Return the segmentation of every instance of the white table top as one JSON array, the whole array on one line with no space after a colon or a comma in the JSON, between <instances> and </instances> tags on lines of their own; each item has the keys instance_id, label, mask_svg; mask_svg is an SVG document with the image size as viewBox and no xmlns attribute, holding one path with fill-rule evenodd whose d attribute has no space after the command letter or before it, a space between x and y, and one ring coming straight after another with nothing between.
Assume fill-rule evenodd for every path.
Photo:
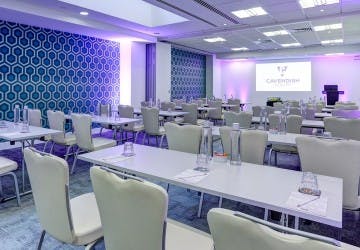
<instances>
[{"instance_id":1,"label":"white table top","mask_svg":"<svg viewBox=\"0 0 360 250\"><path fill-rule=\"evenodd\" d=\"M331 112L335 110L332 108L323 108L322 111L323 112L331 113Z\"/></svg>"},{"instance_id":2,"label":"white table top","mask_svg":"<svg viewBox=\"0 0 360 250\"><path fill-rule=\"evenodd\" d=\"M205 111L214 110L217 108L211 107L198 107L197 110L200 111ZM177 106L176 105L175 110L182 110L182 107L181 106Z\"/></svg>"},{"instance_id":3,"label":"white table top","mask_svg":"<svg viewBox=\"0 0 360 250\"><path fill-rule=\"evenodd\" d=\"M300 134L291 133L281 134L277 134L271 133L268 131L266 131L268 135L268 143L271 144L276 144L292 146L296 146L296 141L294 140L298 137L306 136L310 136L312 135ZM215 136L220 136L219 128L221 127L217 126L214 126L212 130L212 135ZM245 129L240 129L243 130L247 130Z\"/></svg>"},{"instance_id":4,"label":"white table top","mask_svg":"<svg viewBox=\"0 0 360 250\"><path fill-rule=\"evenodd\" d=\"M114 117L98 116L92 116L92 122L95 123L107 124L116 126L119 125L127 124L136 122L141 121L141 119L129 118L118 118ZM71 116L69 115L65 115L65 119L71 119Z\"/></svg>"},{"instance_id":5,"label":"white table top","mask_svg":"<svg viewBox=\"0 0 360 250\"><path fill-rule=\"evenodd\" d=\"M251 164L243 162L241 166L230 166L229 164L212 162L210 166L210 174L197 183L190 183L174 177L184 171L196 167L196 155L192 154L135 144L134 148L136 155L126 160L110 163L105 159L119 155L123 152L123 146L119 146L79 155L79 159L96 164L105 166L136 175L162 181L187 188L241 202L281 212L302 218L341 228L342 226L342 196L343 192L341 179L323 176L318 176L318 183L323 195L328 197L327 212L325 217L307 213L304 211L287 208L285 204L291 193L297 190L302 178L302 172L288 170L267 166Z\"/></svg>"},{"instance_id":6,"label":"white table top","mask_svg":"<svg viewBox=\"0 0 360 250\"><path fill-rule=\"evenodd\" d=\"M332 117L332 114L330 113L315 113L315 117L318 118Z\"/></svg>"},{"instance_id":7,"label":"white table top","mask_svg":"<svg viewBox=\"0 0 360 250\"><path fill-rule=\"evenodd\" d=\"M27 140L36 139L49 135L57 134L58 133L63 133L60 131L46 128L31 126L29 126L29 132L21 132L20 133L22 124L16 125L11 122L4 122L7 124L7 128L0 128L0 138L5 140L12 141L22 141Z\"/></svg>"},{"instance_id":8,"label":"white table top","mask_svg":"<svg viewBox=\"0 0 360 250\"><path fill-rule=\"evenodd\" d=\"M188 114L188 112L180 111L170 111L172 112L167 111L159 110L159 116L170 117L175 117L182 116L186 114ZM141 109L137 108L134 108L134 114L141 114Z\"/></svg>"},{"instance_id":9,"label":"white table top","mask_svg":"<svg viewBox=\"0 0 360 250\"><path fill-rule=\"evenodd\" d=\"M303 120L302 123L302 127L319 128L324 128L324 123L323 121L315 120ZM252 122L253 123L259 123L260 121L260 117L254 117L253 115Z\"/></svg>"}]
</instances>

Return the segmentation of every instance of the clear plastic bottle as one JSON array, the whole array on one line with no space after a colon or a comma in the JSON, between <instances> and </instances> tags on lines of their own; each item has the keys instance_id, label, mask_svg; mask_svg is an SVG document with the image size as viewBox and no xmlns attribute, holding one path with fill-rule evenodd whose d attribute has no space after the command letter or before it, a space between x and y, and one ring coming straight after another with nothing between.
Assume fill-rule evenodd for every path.
<instances>
[{"instance_id":1,"label":"clear plastic bottle","mask_svg":"<svg viewBox=\"0 0 360 250\"><path fill-rule=\"evenodd\" d=\"M212 130L211 126L209 122L205 122L203 126L202 140L201 143L200 154L205 154L207 162L211 160L212 156Z\"/></svg>"},{"instance_id":2,"label":"clear plastic bottle","mask_svg":"<svg viewBox=\"0 0 360 250\"><path fill-rule=\"evenodd\" d=\"M159 110L161 106L161 102L159 98L157 100L157 107Z\"/></svg>"},{"instance_id":3,"label":"clear plastic bottle","mask_svg":"<svg viewBox=\"0 0 360 250\"><path fill-rule=\"evenodd\" d=\"M282 110L284 111L279 115L279 127L278 125L279 131L278 129L279 134L286 134L286 118L287 118L286 114L286 110Z\"/></svg>"},{"instance_id":4,"label":"clear plastic bottle","mask_svg":"<svg viewBox=\"0 0 360 250\"><path fill-rule=\"evenodd\" d=\"M24 106L22 117L23 118L22 121L22 129L21 127L22 132L28 132L29 130L29 114L28 107L26 106Z\"/></svg>"},{"instance_id":5,"label":"clear plastic bottle","mask_svg":"<svg viewBox=\"0 0 360 250\"><path fill-rule=\"evenodd\" d=\"M101 116L101 104L102 103L98 102L96 108L96 115Z\"/></svg>"},{"instance_id":6,"label":"clear plastic bottle","mask_svg":"<svg viewBox=\"0 0 360 250\"><path fill-rule=\"evenodd\" d=\"M267 115L266 108L264 107L262 107L260 113L260 119L258 129L261 130L266 130L266 123Z\"/></svg>"},{"instance_id":7,"label":"clear plastic bottle","mask_svg":"<svg viewBox=\"0 0 360 250\"><path fill-rule=\"evenodd\" d=\"M230 164L233 165L241 165L240 146L240 142L241 132L240 128L239 123L233 123L232 130L230 136L231 145Z\"/></svg>"},{"instance_id":8,"label":"clear plastic bottle","mask_svg":"<svg viewBox=\"0 0 360 250\"><path fill-rule=\"evenodd\" d=\"M15 105L14 112L13 110L14 114L14 124L17 125L20 123L20 109L19 105Z\"/></svg>"}]
</instances>

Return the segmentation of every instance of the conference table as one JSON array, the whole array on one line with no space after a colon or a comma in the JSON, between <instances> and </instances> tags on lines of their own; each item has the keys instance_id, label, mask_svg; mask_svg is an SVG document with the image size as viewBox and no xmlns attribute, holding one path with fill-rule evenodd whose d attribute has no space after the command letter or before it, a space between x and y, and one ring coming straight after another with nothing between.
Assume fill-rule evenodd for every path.
<instances>
[{"instance_id":1,"label":"conference table","mask_svg":"<svg viewBox=\"0 0 360 250\"><path fill-rule=\"evenodd\" d=\"M303 120L302 123L302 127L313 128L317 128L324 129L324 122L319 120ZM260 122L260 117L257 117L253 116L252 119L252 123L256 123L259 124ZM267 122L268 124L268 121Z\"/></svg>"},{"instance_id":2,"label":"conference table","mask_svg":"<svg viewBox=\"0 0 360 250\"><path fill-rule=\"evenodd\" d=\"M243 162L241 166L233 166L228 163L220 163L212 160L209 166L209 172L200 180L196 182L190 181L186 178L179 178L178 175L196 167L197 154L187 153L135 144L134 145L135 156L129 157L125 157L120 154L123 152L123 145L79 155L79 159L90 163L107 167L120 171L146 178L167 183L189 189L213 195L283 213L295 217L295 228L298 229L299 223L299 218L306 219L333 226L338 228L342 228L342 209L343 187L342 179L319 175L317 176L319 187L322 192L322 197L327 197L327 207L324 215L318 215L302 209L291 208L285 204L293 193L297 191L302 178L302 172L282 169L261 165L252 164ZM204 172L196 172L200 175L204 175Z\"/></svg>"},{"instance_id":3,"label":"conference table","mask_svg":"<svg viewBox=\"0 0 360 250\"><path fill-rule=\"evenodd\" d=\"M315 113L314 116L316 118L321 118L322 119L328 117L332 117L332 114L330 113L323 112L321 113Z\"/></svg>"},{"instance_id":4,"label":"conference table","mask_svg":"<svg viewBox=\"0 0 360 250\"><path fill-rule=\"evenodd\" d=\"M333 109L335 108L326 108L326 107L322 109L322 112L330 113L335 110Z\"/></svg>"},{"instance_id":5,"label":"conference table","mask_svg":"<svg viewBox=\"0 0 360 250\"><path fill-rule=\"evenodd\" d=\"M164 118L168 117L172 117L172 118L184 116L186 114L188 114L188 112L182 111L169 111L159 110L159 116L166 117ZM137 108L134 108L134 114L139 115L141 115L141 109Z\"/></svg>"}]
</instances>

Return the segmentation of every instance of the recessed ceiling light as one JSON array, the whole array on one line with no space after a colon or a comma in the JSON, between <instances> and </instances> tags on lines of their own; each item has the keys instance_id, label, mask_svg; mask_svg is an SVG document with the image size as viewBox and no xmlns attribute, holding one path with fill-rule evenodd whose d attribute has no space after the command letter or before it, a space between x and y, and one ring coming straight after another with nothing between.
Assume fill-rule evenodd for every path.
<instances>
[{"instance_id":1,"label":"recessed ceiling light","mask_svg":"<svg viewBox=\"0 0 360 250\"><path fill-rule=\"evenodd\" d=\"M324 12L324 9L320 9L320 12Z\"/></svg>"},{"instance_id":2,"label":"recessed ceiling light","mask_svg":"<svg viewBox=\"0 0 360 250\"><path fill-rule=\"evenodd\" d=\"M343 39L336 39L332 40L327 40L321 41L322 46L323 45L332 44L343 43Z\"/></svg>"},{"instance_id":3,"label":"recessed ceiling light","mask_svg":"<svg viewBox=\"0 0 360 250\"><path fill-rule=\"evenodd\" d=\"M335 56L344 55L344 53L329 53L325 54L325 56Z\"/></svg>"},{"instance_id":4,"label":"recessed ceiling light","mask_svg":"<svg viewBox=\"0 0 360 250\"><path fill-rule=\"evenodd\" d=\"M202 39L205 41L210 43L219 42L223 42L227 40L221 37L213 37L215 38L210 38Z\"/></svg>"},{"instance_id":5,"label":"recessed ceiling light","mask_svg":"<svg viewBox=\"0 0 360 250\"><path fill-rule=\"evenodd\" d=\"M227 26L227 24L225 23L222 25Z\"/></svg>"},{"instance_id":6,"label":"recessed ceiling light","mask_svg":"<svg viewBox=\"0 0 360 250\"><path fill-rule=\"evenodd\" d=\"M232 51L245 51L250 50L246 47L241 47L237 48L231 48Z\"/></svg>"},{"instance_id":7,"label":"recessed ceiling light","mask_svg":"<svg viewBox=\"0 0 360 250\"><path fill-rule=\"evenodd\" d=\"M270 37L275 36L286 35L290 33L286 30L276 30L278 31L263 32L264 35Z\"/></svg>"},{"instance_id":8,"label":"recessed ceiling light","mask_svg":"<svg viewBox=\"0 0 360 250\"><path fill-rule=\"evenodd\" d=\"M253 8L242 10L233 11L232 13L238 17L241 18L246 18L255 16L259 16L269 14L261 7L255 7Z\"/></svg>"},{"instance_id":9,"label":"recessed ceiling light","mask_svg":"<svg viewBox=\"0 0 360 250\"><path fill-rule=\"evenodd\" d=\"M297 47L302 45L299 43L289 43L287 44L281 44L282 47Z\"/></svg>"},{"instance_id":10,"label":"recessed ceiling light","mask_svg":"<svg viewBox=\"0 0 360 250\"><path fill-rule=\"evenodd\" d=\"M89 15L89 13L85 11L81 11L80 14L81 15L85 16Z\"/></svg>"},{"instance_id":11,"label":"recessed ceiling light","mask_svg":"<svg viewBox=\"0 0 360 250\"><path fill-rule=\"evenodd\" d=\"M335 4L339 3L339 0L299 0L299 4L300 4L302 8L310 8L318 6L322 6L326 5Z\"/></svg>"},{"instance_id":12,"label":"recessed ceiling light","mask_svg":"<svg viewBox=\"0 0 360 250\"><path fill-rule=\"evenodd\" d=\"M314 26L314 30L317 31L333 30L340 29L342 28L342 23L334 23L336 24L322 25L318 26Z\"/></svg>"}]
</instances>

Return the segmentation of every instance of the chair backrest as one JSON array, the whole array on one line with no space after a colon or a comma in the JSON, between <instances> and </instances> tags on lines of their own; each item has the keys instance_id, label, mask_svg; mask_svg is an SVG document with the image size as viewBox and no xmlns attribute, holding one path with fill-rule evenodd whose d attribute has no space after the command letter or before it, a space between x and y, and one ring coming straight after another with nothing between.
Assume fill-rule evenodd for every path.
<instances>
[{"instance_id":1,"label":"chair backrest","mask_svg":"<svg viewBox=\"0 0 360 250\"><path fill-rule=\"evenodd\" d=\"M172 102L174 102L176 106L181 106L184 102L184 100L182 99L173 99Z\"/></svg>"},{"instance_id":2,"label":"chair backrest","mask_svg":"<svg viewBox=\"0 0 360 250\"><path fill-rule=\"evenodd\" d=\"M107 250L127 249L142 250L158 250L165 249L165 239L168 198L166 191L160 186L148 182L130 179L123 179L110 172L104 170L99 167L92 167L90 171L90 175L99 210L104 234L105 246Z\"/></svg>"},{"instance_id":3,"label":"chair backrest","mask_svg":"<svg viewBox=\"0 0 360 250\"><path fill-rule=\"evenodd\" d=\"M343 110L335 109L332 111L332 115L337 117L346 118L354 118L352 119L356 118L359 119L360 117L360 111L358 110Z\"/></svg>"},{"instance_id":4,"label":"chair backrest","mask_svg":"<svg viewBox=\"0 0 360 250\"><path fill-rule=\"evenodd\" d=\"M321 139L313 137L297 137L296 142L300 158L302 171L308 171L323 175L337 177L343 179L343 205L350 209L355 209L359 207L359 201L358 192L360 172L360 141Z\"/></svg>"},{"instance_id":5,"label":"chair backrest","mask_svg":"<svg viewBox=\"0 0 360 250\"><path fill-rule=\"evenodd\" d=\"M290 106L291 107L300 107L299 101L294 100L290 100L288 101Z\"/></svg>"},{"instance_id":6,"label":"chair backrest","mask_svg":"<svg viewBox=\"0 0 360 250\"><path fill-rule=\"evenodd\" d=\"M42 127L42 123L41 112L39 109L28 109L29 121L29 125L38 127Z\"/></svg>"},{"instance_id":7,"label":"chair backrest","mask_svg":"<svg viewBox=\"0 0 360 250\"><path fill-rule=\"evenodd\" d=\"M156 107L152 108L143 107L142 106L141 111L143 118L144 128L146 133L151 134L158 134L159 130L159 111Z\"/></svg>"},{"instance_id":8,"label":"chair backrest","mask_svg":"<svg viewBox=\"0 0 360 250\"><path fill-rule=\"evenodd\" d=\"M337 137L348 139L359 140L360 142L360 119L351 119L332 117L325 117L324 120L325 130L332 133L332 136Z\"/></svg>"},{"instance_id":9,"label":"chair backrest","mask_svg":"<svg viewBox=\"0 0 360 250\"><path fill-rule=\"evenodd\" d=\"M316 103L316 112L321 113L323 108L324 108L324 105L321 101L320 103Z\"/></svg>"},{"instance_id":10,"label":"chair backrest","mask_svg":"<svg viewBox=\"0 0 360 250\"><path fill-rule=\"evenodd\" d=\"M202 135L202 129L200 126L192 125L187 125L181 126L174 123L169 122L164 125L166 133L166 136L170 150L174 150L178 151L191 153L196 154L200 153L199 152Z\"/></svg>"},{"instance_id":11,"label":"chair backrest","mask_svg":"<svg viewBox=\"0 0 360 250\"><path fill-rule=\"evenodd\" d=\"M298 115L289 115L287 116L286 125L286 131L289 133L294 133L299 134L301 133L302 121L302 116Z\"/></svg>"},{"instance_id":12,"label":"chair backrest","mask_svg":"<svg viewBox=\"0 0 360 250\"><path fill-rule=\"evenodd\" d=\"M141 103L141 107L148 107L149 105L149 103L145 101L142 101Z\"/></svg>"},{"instance_id":13,"label":"chair backrest","mask_svg":"<svg viewBox=\"0 0 360 250\"><path fill-rule=\"evenodd\" d=\"M280 111L285 108L285 105L283 103L279 102L275 102L274 104L273 102L273 107L275 111Z\"/></svg>"},{"instance_id":14,"label":"chair backrest","mask_svg":"<svg viewBox=\"0 0 360 250\"><path fill-rule=\"evenodd\" d=\"M48 110L47 113L48 121L50 129L58 130L63 132L64 133L60 133L52 135L51 136L52 140L56 143L60 143L61 144L65 142L65 117L63 112L61 111L54 111Z\"/></svg>"},{"instance_id":15,"label":"chair backrest","mask_svg":"<svg viewBox=\"0 0 360 250\"><path fill-rule=\"evenodd\" d=\"M360 108L356 105L350 105L340 104L336 104L335 107L335 109L350 110L357 110Z\"/></svg>"},{"instance_id":16,"label":"chair backrest","mask_svg":"<svg viewBox=\"0 0 360 250\"><path fill-rule=\"evenodd\" d=\"M260 117L261 113L261 108L262 110L261 106L253 106L252 109L254 118L255 117Z\"/></svg>"},{"instance_id":17,"label":"chair backrest","mask_svg":"<svg viewBox=\"0 0 360 250\"><path fill-rule=\"evenodd\" d=\"M175 109L176 104L172 102L161 102L160 109L164 111L168 111L170 109L172 111L176 110Z\"/></svg>"},{"instance_id":18,"label":"chair backrest","mask_svg":"<svg viewBox=\"0 0 360 250\"><path fill-rule=\"evenodd\" d=\"M76 143L78 147L84 150L88 151L92 151L93 149L93 143L92 138L91 127L92 119L90 115L80 114L72 114L71 117L75 135L76 137Z\"/></svg>"},{"instance_id":19,"label":"chair backrest","mask_svg":"<svg viewBox=\"0 0 360 250\"><path fill-rule=\"evenodd\" d=\"M315 118L315 110L312 108L306 108L305 113L306 111L305 116L305 118L308 120L314 120Z\"/></svg>"},{"instance_id":20,"label":"chair backrest","mask_svg":"<svg viewBox=\"0 0 360 250\"><path fill-rule=\"evenodd\" d=\"M210 229L214 242L214 249L219 250L247 250L251 249L282 250L303 250L307 249L316 250L344 250L344 248L337 246L341 244L333 239L304 232L285 227L250 216L242 213L220 208L212 208L209 212L207 217Z\"/></svg>"},{"instance_id":21,"label":"chair backrest","mask_svg":"<svg viewBox=\"0 0 360 250\"><path fill-rule=\"evenodd\" d=\"M132 106L126 105L119 105L118 108L119 117L124 118L133 118L134 116L134 108Z\"/></svg>"},{"instance_id":22,"label":"chair backrest","mask_svg":"<svg viewBox=\"0 0 360 250\"><path fill-rule=\"evenodd\" d=\"M269 124L269 129L274 129L278 130L279 129L280 115L278 114L271 114L268 116Z\"/></svg>"},{"instance_id":23,"label":"chair backrest","mask_svg":"<svg viewBox=\"0 0 360 250\"><path fill-rule=\"evenodd\" d=\"M268 136L265 131L253 130L242 130L240 140L240 150L241 160L245 162L262 165L263 163L264 155L267 144ZM232 127L221 127L219 128L221 140L224 152L230 155L231 151L231 133Z\"/></svg>"},{"instance_id":24,"label":"chair backrest","mask_svg":"<svg viewBox=\"0 0 360 250\"><path fill-rule=\"evenodd\" d=\"M222 101L208 101L208 106L216 109L212 109L208 111L208 117L212 119L221 119L222 113Z\"/></svg>"},{"instance_id":25,"label":"chair backrest","mask_svg":"<svg viewBox=\"0 0 360 250\"><path fill-rule=\"evenodd\" d=\"M273 114L274 114L275 110L275 107L267 106L266 105L266 110L268 115ZM281 110L280 108L279 110Z\"/></svg>"},{"instance_id":26,"label":"chair backrest","mask_svg":"<svg viewBox=\"0 0 360 250\"><path fill-rule=\"evenodd\" d=\"M109 113L110 115L112 111L111 110L111 105L109 104L100 104L100 116L109 116Z\"/></svg>"},{"instance_id":27,"label":"chair backrest","mask_svg":"<svg viewBox=\"0 0 360 250\"><path fill-rule=\"evenodd\" d=\"M290 111L289 109L290 113L290 115L300 115L301 117L301 112L300 108L296 107L290 107Z\"/></svg>"},{"instance_id":28,"label":"chair backrest","mask_svg":"<svg viewBox=\"0 0 360 250\"><path fill-rule=\"evenodd\" d=\"M63 242L70 243L74 241L74 238L68 190L69 184L69 174L68 165L65 160L50 154L41 155L32 148L24 148L24 158L26 163L37 213L41 226L44 230L55 238Z\"/></svg>"},{"instance_id":29,"label":"chair backrest","mask_svg":"<svg viewBox=\"0 0 360 250\"><path fill-rule=\"evenodd\" d=\"M197 124L197 117L198 109L197 111L198 105L194 103L189 104L185 103L183 103L182 105L181 103L182 111L187 112L189 112L183 116L184 120L184 123L187 123L195 125Z\"/></svg>"},{"instance_id":30,"label":"chair backrest","mask_svg":"<svg viewBox=\"0 0 360 250\"><path fill-rule=\"evenodd\" d=\"M237 105L235 106L230 108L231 111L235 112L239 112L240 110L240 106L241 100L239 99L228 99L228 104Z\"/></svg>"},{"instance_id":31,"label":"chair backrest","mask_svg":"<svg viewBox=\"0 0 360 250\"><path fill-rule=\"evenodd\" d=\"M249 128L251 127L252 119L252 115L251 113L243 112L242 111L238 113L230 111L224 111L224 117L226 126L232 126L234 122L235 123L239 123L240 128Z\"/></svg>"}]
</instances>

